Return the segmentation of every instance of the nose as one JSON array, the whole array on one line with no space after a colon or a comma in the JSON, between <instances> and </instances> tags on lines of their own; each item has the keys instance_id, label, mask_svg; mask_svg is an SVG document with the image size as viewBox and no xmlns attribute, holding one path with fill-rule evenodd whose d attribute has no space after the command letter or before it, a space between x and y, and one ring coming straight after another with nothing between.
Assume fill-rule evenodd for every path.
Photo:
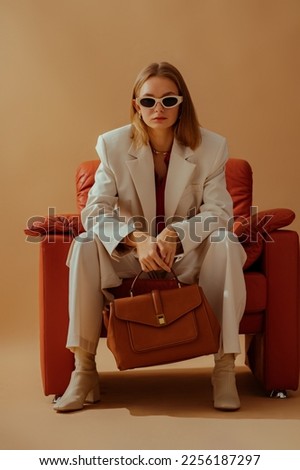
<instances>
[{"instance_id":1,"label":"nose","mask_svg":"<svg viewBox=\"0 0 300 470\"><path fill-rule=\"evenodd\" d=\"M157 102L154 108L154 110L157 110L158 105L159 106L158 111L161 110L159 111L164 111L164 108L162 104L163 103Z\"/></svg>"}]
</instances>

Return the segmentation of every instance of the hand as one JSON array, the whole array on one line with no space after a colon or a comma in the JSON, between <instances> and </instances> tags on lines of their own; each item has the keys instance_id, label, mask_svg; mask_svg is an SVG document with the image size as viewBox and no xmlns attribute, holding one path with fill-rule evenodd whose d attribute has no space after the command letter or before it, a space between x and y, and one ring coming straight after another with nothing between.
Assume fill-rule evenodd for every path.
<instances>
[{"instance_id":1,"label":"hand","mask_svg":"<svg viewBox=\"0 0 300 470\"><path fill-rule=\"evenodd\" d=\"M135 247L141 267L141 269L145 272L161 270L170 271L170 269L168 265L162 258L158 244L156 239L148 234L141 232L134 232L126 237L126 243L130 246Z\"/></svg>"},{"instance_id":2,"label":"hand","mask_svg":"<svg viewBox=\"0 0 300 470\"><path fill-rule=\"evenodd\" d=\"M177 251L178 245L180 241L177 233L173 228L166 227L157 237L157 245L159 249L160 255L162 259L167 265L169 267L169 271L173 264L175 256Z\"/></svg>"}]
</instances>

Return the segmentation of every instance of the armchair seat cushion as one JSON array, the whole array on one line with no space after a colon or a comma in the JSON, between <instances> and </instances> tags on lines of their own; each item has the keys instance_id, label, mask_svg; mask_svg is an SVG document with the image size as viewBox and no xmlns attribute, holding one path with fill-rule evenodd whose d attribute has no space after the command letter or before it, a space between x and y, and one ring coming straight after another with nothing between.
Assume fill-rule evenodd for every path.
<instances>
[{"instance_id":1,"label":"armchair seat cushion","mask_svg":"<svg viewBox=\"0 0 300 470\"><path fill-rule=\"evenodd\" d=\"M267 304L267 281L265 275L259 272L245 272L245 279L247 294L245 312L246 315L249 315L265 311Z\"/></svg>"}]
</instances>

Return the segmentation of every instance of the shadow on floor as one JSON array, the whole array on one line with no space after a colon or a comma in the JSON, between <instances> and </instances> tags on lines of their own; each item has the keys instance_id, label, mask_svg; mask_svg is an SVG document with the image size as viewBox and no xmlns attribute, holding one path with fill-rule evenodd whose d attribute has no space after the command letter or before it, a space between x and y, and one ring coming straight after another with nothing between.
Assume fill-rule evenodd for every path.
<instances>
[{"instance_id":1,"label":"shadow on floor","mask_svg":"<svg viewBox=\"0 0 300 470\"><path fill-rule=\"evenodd\" d=\"M180 417L242 419L300 419L300 392L289 392L287 399L270 398L266 395L247 367L237 367L237 384L241 401L241 409L236 412L224 412L213 409L211 382L210 384L211 369L207 368L197 369L172 369L158 370L150 369L144 370L104 372L100 374L101 392L101 402L93 405L87 405L92 409L127 409L132 416L165 416Z\"/></svg>"}]
</instances>

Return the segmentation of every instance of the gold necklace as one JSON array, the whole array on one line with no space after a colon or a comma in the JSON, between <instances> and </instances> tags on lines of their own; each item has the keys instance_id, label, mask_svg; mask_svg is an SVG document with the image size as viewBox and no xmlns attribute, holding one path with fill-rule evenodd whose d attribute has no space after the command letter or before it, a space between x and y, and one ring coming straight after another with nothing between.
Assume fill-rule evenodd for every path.
<instances>
[{"instance_id":1,"label":"gold necklace","mask_svg":"<svg viewBox=\"0 0 300 470\"><path fill-rule=\"evenodd\" d=\"M169 151L159 151L152 147L152 150L155 155L157 155L162 154L164 157L168 155L169 153Z\"/></svg>"}]
</instances>

